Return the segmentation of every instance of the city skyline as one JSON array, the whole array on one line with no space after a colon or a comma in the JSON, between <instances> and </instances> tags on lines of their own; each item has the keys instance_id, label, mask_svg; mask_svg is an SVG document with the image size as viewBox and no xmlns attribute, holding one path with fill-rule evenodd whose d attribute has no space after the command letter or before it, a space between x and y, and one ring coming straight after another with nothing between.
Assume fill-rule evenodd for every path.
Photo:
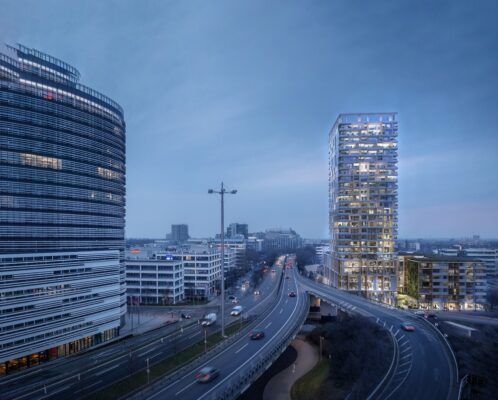
<instances>
[{"instance_id":1,"label":"city skyline","mask_svg":"<svg viewBox=\"0 0 498 400\"><path fill-rule=\"evenodd\" d=\"M492 47L498 28L492 24L497 5L487 1L471 6L461 2L445 2L425 7L429 3L365 4L361 13L343 3L301 6L294 2L284 9L261 4L169 5L153 4L143 7L113 3L63 6L54 2L5 2L0 20L0 43L19 42L75 64L95 87L123 105L128 126L127 237L162 237L176 220L190 224L192 236L209 236L217 231L216 202L207 195L207 189L224 180L228 186L238 189L238 195L227 202L227 221L246 221L254 232L273 226L291 226L304 237L327 238L327 134L338 113L349 112L397 111L402 132L399 139L399 237L456 237L480 234L482 238L496 237L498 199L496 120L496 69L498 58ZM347 28L350 20L358 22L353 32ZM102 61L120 67L102 68ZM423 22L424 30L410 30ZM57 9L58 19L49 17ZM26 6L34 11L26 16ZM377 23L389 19L389 24Z\"/></svg>"}]
</instances>

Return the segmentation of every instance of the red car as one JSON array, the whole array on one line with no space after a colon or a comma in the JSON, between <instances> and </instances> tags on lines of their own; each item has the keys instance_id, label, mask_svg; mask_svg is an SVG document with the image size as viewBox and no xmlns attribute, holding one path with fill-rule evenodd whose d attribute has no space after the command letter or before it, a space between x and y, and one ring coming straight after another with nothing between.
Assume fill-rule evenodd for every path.
<instances>
[{"instance_id":1,"label":"red car","mask_svg":"<svg viewBox=\"0 0 498 400\"><path fill-rule=\"evenodd\" d=\"M265 336L265 332L262 330L256 329L250 333L250 339L255 340L263 339Z\"/></svg>"},{"instance_id":2,"label":"red car","mask_svg":"<svg viewBox=\"0 0 498 400\"><path fill-rule=\"evenodd\" d=\"M219 371L215 368L211 367L208 366L201 369L196 375L196 380L201 383L205 383L209 382L214 379L219 375Z\"/></svg>"},{"instance_id":3,"label":"red car","mask_svg":"<svg viewBox=\"0 0 498 400\"><path fill-rule=\"evenodd\" d=\"M402 322L400 325L403 330L408 331L415 331L415 328L411 323L407 322Z\"/></svg>"}]
</instances>

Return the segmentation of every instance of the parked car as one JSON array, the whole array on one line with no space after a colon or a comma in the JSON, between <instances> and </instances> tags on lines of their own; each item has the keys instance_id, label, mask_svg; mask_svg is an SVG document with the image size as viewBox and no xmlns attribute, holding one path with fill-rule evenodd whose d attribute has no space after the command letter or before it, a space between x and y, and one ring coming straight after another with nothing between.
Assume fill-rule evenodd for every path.
<instances>
[{"instance_id":1,"label":"parked car","mask_svg":"<svg viewBox=\"0 0 498 400\"><path fill-rule=\"evenodd\" d=\"M230 314L232 315L230 316L239 316L241 313L243 309L242 306L234 306L232 310Z\"/></svg>"},{"instance_id":2,"label":"parked car","mask_svg":"<svg viewBox=\"0 0 498 400\"><path fill-rule=\"evenodd\" d=\"M196 374L196 380L201 383L205 383L209 382L219 376L219 370L213 367L208 366L203 368Z\"/></svg>"},{"instance_id":3,"label":"parked car","mask_svg":"<svg viewBox=\"0 0 498 400\"><path fill-rule=\"evenodd\" d=\"M418 310L414 312L415 315L419 315L421 316L425 315L425 311L421 310Z\"/></svg>"},{"instance_id":4,"label":"parked car","mask_svg":"<svg viewBox=\"0 0 498 400\"><path fill-rule=\"evenodd\" d=\"M403 330L408 331L415 331L415 327L409 322L402 322L400 325Z\"/></svg>"},{"instance_id":5,"label":"parked car","mask_svg":"<svg viewBox=\"0 0 498 400\"><path fill-rule=\"evenodd\" d=\"M289 297L296 297L296 293L294 291L290 291L292 292L289 292Z\"/></svg>"},{"instance_id":6,"label":"parked car","mask_svg":"<svg viewBox=\"0 0 498 400\"><path fill-rule=\"evenodd\" d=\"M265 333L264 330L260 329L256 329L249 333L251 334L249 335L251 340L257 340L262 339L265 337Z\"/></svg>"}]
</instances>

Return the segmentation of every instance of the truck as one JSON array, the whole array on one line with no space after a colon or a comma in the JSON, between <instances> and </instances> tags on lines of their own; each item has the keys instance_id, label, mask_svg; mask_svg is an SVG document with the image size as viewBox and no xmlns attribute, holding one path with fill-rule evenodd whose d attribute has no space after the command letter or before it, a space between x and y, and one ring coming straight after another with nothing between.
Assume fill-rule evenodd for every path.
<instances>
[{"instance_id":1,"label":"truck","mask_svg":"<svg viewBox=\"0 0 498 400\"><path fill-rule=\"evenodd\" d=\"M214 313L208 313L201 321L201 325L204 326L209 326L215 323L217 318L216 314Z\"/></svg>"}]
</instances>

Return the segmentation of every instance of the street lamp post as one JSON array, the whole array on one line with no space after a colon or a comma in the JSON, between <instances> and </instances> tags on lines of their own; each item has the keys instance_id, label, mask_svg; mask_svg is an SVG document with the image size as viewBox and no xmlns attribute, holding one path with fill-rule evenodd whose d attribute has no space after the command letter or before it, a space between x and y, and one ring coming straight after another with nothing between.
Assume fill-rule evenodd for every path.
<instances>
[{"instance_id":1,"label":"street lamp post","mask_svg":"<svg viewBox=\"0 0 498 400\"><path fill-rule=\"evenodd\" d=\"M225 294L224 271L224 194L236 194L238 190L232 190L228 191L224 186L222 181L221 186L219 191L211 189L208 190L209 195L215 193L221 195L221 320L220 318L221 326L221 334L224 339L225 336L224 314L225 298Z\"/></svg>"}]
</instances>

